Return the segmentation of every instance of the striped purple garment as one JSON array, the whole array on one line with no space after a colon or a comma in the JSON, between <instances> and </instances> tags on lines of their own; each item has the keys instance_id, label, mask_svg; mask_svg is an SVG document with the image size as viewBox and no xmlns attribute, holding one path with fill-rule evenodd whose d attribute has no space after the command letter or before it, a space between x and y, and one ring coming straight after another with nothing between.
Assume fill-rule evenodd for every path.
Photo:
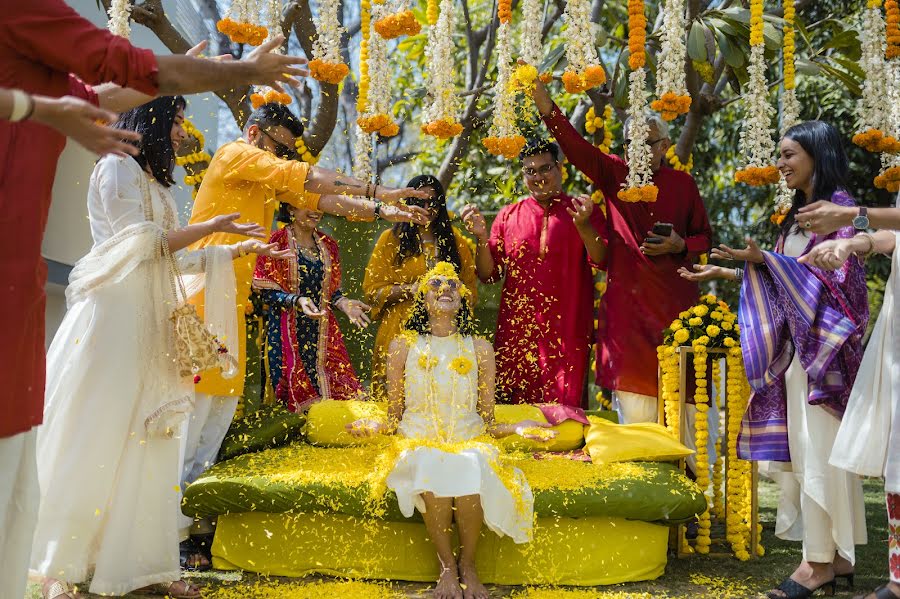
<instances>
[{"instance_id":1,"label":"striped purple garment","mask_svg":"<svg viewBox=\"0 0 900 599\"><path fill-rule=\"evenodd\" d=\"M842 417L861 360L863 335L868 321L868 302L864 267L853 257L839 270L831 272L800 264L797 259L773 252L764 252L764 264L747 264L740 300L741 343L748 380L753 391L738 440L738 452L741 459L790 461L787 428L787 401L784 377L796 351L809 380L809 404L822 406L837 418ZM826 237L813 236L804 254L819 242L829 239L852 237L856 232L852 227L846 227ZM837 192L831 199L837 205L854 205L853 199L845 192Z\"/></svg>"}]
</instances>

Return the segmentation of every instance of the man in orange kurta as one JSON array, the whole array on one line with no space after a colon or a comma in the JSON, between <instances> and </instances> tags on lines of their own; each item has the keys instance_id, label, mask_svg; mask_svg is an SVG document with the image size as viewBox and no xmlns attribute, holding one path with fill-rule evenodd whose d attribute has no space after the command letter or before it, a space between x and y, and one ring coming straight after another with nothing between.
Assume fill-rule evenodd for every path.
<instances>
[{"instance_id":1,"label":"man in orange kurta","mask_svg":"<svg viewBox=\"0 0 900 599\"><path fill-rule=\"evenodd\" d=\"M420 220L425 212L381 204L378 199L393 203L407 197L423 197L423 190L389 188L371 184L296 160L295 141L303 135L303 125L284 105L272 103L258 108L251 114L242 139L224 145L217 151L210 164L194 203L190 224L202 222L218 215L240 213L239 222L255 222L270 226L279 203L284 202L300 208L316 210L344 216L382 217L388 220ZM249 299L256 256L248 255L236 259L234 263L236 286L234 298L238 319L237 340L222 339L239 363L237 376L226 380L215 370L202 372L196 386L196 403L185 440L185 458L182 477L182 488L193 481L214 461L234 414L238 399L243 395L246 357L245 307ZM240 236L227 233L212 233L189 248L195 250L210 245L230 244L240 240ZM201 292L189 299L202 315L206 298ZM328 195L320 198L319 194L338 194L365 196L373 201ZM213 298L217 301L232 301L232 298Z\"/></svg>"}]
</instances>

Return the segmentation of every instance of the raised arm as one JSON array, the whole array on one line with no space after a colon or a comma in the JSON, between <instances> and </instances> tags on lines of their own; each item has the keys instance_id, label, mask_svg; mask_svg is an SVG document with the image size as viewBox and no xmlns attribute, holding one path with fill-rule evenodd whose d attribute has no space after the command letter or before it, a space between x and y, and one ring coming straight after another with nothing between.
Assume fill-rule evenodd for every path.
<instances>
[{"instance_id":1,"label":"raised arm","mask_svg":"<svg viewBox=\"0 0 900 599\"><path fill-rule=\"evenodd\" d=\"M796 218L798 224L812 232L819 234L829 234L843 227L853 226L853 219L860 215L860 207L854 206L842 206L829 201L821 200L800 208ZM866 213L870 228L900 230L900 208L867 208Z\"/></svg>"}]
</instances>

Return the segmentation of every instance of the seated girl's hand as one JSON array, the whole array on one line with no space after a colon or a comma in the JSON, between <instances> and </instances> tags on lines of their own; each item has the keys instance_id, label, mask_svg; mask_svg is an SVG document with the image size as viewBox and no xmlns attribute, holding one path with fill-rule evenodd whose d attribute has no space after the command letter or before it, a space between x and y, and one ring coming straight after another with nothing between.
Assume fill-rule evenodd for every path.
<instances>
[{"instance_id":1,"label":"seated girl's hand","mask_svg":"<svg viewBox=\"0 0 900 599\"><path fill-rule=\"evenodd\" d=\"M553 439L558 435L558 431L552 429L550 424L546 422L541 422L533 420L524 420L517 423L514 428L515 434L527 439L537 441L548 441Z\"/></svg>"},{"instance_id":2,"label":"seated girl's hand","mask_svg":"<svg viewBox=\"0 0 900 599\"><path fill-rule=\"evenodd\" d=\"M346 430L354 437L361 438L371 437L380 434L389 434L387 425L383 422L377 420L366 418L362 418L345 425Z\"/></svg>"}]
</instances>

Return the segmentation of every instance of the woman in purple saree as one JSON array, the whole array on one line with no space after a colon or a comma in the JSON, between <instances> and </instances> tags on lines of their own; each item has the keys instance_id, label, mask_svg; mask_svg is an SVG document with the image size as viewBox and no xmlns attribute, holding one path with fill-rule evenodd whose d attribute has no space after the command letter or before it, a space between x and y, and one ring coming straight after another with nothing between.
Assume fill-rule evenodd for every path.
<instances>
[{"instance_id":1,"label":"woman in purple saree","mask_svg":"<svg viewBox=\"0 0 900 599\"><path fill-rule=\"evenodd\" d=\"M695 266L696 273L683 270L681 275L694 280L721 278L742 281L739 318L745 367L753 393L743 420L738 449L741 458L765 462L760 468L779 483L781 490L776 527L778 538L803 542L803 560L796 570L767 596L776 599L805 599L821 588L834 591L837 576L852 582L855 545L867 542L862 487L858 476L829 465L829 458L862 357L862 338L869 318L865 274L862 264L854 258L838 270L828 271L799 263L796 259L824 240L853 237L855 229L847 226L827 236L815 235L796 225L795 215L801 206L819 199L850 207L855 202L843 188L849 166L838 132L825 122L811 121L790 128L781 140L778 166L788 186L796 192L773 252L763 252L750 238L746 249L723 247L711 250L714 258L745 261L745 269L728 269L713 265Z\"/></svg>"}]
</instances>

